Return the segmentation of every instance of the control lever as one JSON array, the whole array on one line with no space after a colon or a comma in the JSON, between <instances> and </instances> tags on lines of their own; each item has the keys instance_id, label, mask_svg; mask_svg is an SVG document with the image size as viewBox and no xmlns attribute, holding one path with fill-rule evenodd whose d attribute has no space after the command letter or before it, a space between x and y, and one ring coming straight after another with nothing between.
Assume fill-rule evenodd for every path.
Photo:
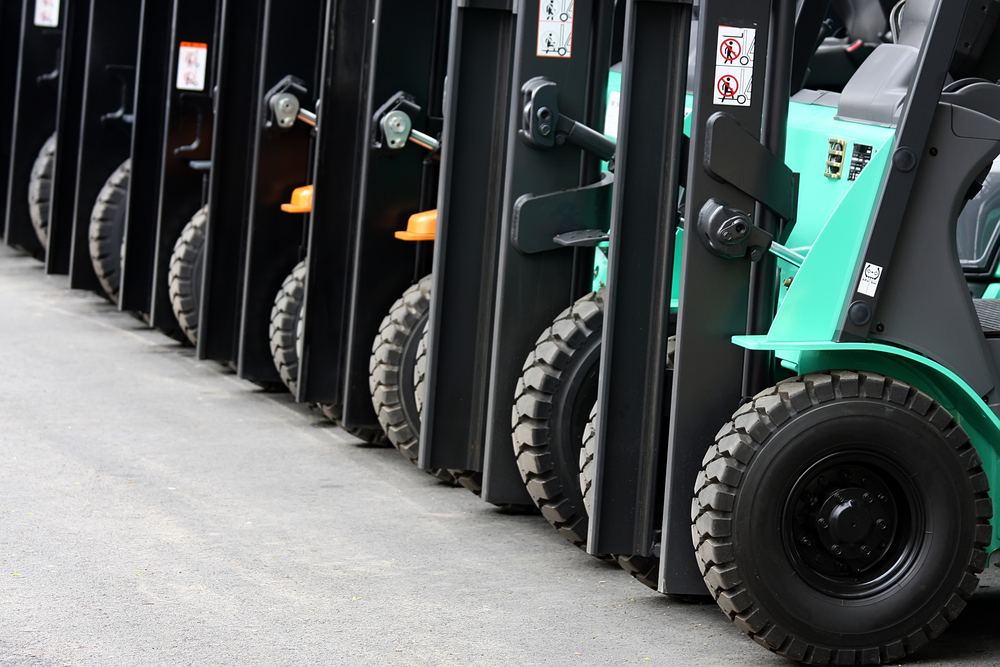
<instances>
[{"instance_id":1,"label":"control lever","mask_svg":"<svg viewBox=\"0 0 1000 667\"><path fill-rule=\"evenodd\" d=\"M400 91L395 94L375 112L374 117L375 136L372 141L372 147L378 150L398 151L405 147L408 141L436 153L441 144L436 138L412 128L412 117L420 113L421 107L416 104L415 98L407 93Z\"/></svg>"},{"instance_id":2,"label":"control lever","mask_svg":"<svg viewBox=\"0 0 1000 667\"><path fill-rule=\"evenodd\" d=\"M535 77L526 82L522 87L523 124L518 134L528 145L538 149L548 149L568 143L593 154L606 161L612 161L616 151L616 142L603 134L567 117L559 112L558 101L558 87L556 83L543 77Z\"/></svg>"}]
</instances>

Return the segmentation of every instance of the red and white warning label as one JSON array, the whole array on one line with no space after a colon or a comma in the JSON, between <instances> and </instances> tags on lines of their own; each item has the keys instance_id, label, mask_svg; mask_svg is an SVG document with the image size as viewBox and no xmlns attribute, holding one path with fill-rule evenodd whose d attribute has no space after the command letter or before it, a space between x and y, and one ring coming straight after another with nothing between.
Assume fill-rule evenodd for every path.
<instances>
[{"instance_id":1,"label":"red and white warning label","mask_svg":"<svg viewBox=\"0 0 1000 667\"><path fill-rule=\"evenodd\" d=\"M755 29L720 26L718 32L718 40L716 58L714 104L719 105L750 106L752 99L754 54L755 48Z\"/></svg>"},{"instance_id":2,"label":"red and white warning label","mask_svg":"<svg viewBox=\"0 0 1000 667\"><path fill-rule=\"evenodd\" d=\"M207 67L208 67L207 58L208 47L206 43L180 42L176 84L178 90L205 91Z\"/></svg>"},{"instance_id":3,"label":"red and white warning label","mask_svg":"<svg viewBox=\"0 0 1000 667\"><path fill-rule=\"evenodd\" d=\"M33 25L40 27L58 27L60 15L60 0L35 0Z\"/></svg>"},{"instance_id":4,"label":"red and white warning label","mask_svg":"<svg viewBox=\"0 0 1000 667\"><path fill-rule=\"evenodd\" d=\"M538 38L536 56L543 57L570 58L572 49L574 0L541 0L539 5Z\"/></svg>"}]
</instances>

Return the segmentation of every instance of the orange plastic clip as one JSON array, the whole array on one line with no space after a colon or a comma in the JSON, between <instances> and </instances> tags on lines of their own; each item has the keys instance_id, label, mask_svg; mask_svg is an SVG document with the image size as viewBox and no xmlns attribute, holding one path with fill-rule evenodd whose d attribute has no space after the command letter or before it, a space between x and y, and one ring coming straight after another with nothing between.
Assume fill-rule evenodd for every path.
<instances>
[{"instance_id":1,"label":"orange plastic clip","mask_svg":"<svg viewBox=\"0 0 1000 667\"><path fill-rule=\"evenodd\" d=\"M437 209L418 213L413 215L409 218L406 231L395 232L395 238L406 241L431 241L435 239L437 216Z\"/></svg>"},{"instance_id":2,"label":"orange plastic clip","mask_svg":"<svg viewBox=\"0 0 1000 667\"><path fill-rule=\"evenodd\" d=\"M288 213L306 213L311 212L314 186L312 184L294 189L291 199L291 203L281 204L281 210Z\"/></svg>"}]
</instances>

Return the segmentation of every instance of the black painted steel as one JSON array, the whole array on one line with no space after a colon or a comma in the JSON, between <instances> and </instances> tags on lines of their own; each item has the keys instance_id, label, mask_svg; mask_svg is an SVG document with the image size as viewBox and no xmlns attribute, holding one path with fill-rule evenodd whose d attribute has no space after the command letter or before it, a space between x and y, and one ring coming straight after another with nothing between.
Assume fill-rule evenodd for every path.
<instances>
[{"instance_id":1,"label":"black painted steel","mask_svg":"<svg viewBox=\"0 0 1000 667\"><path fill-rule=\"evenodd\" d=\"M0 201L6 201L6 191L10 164L11 134L6 130L12 127L17 81L18 54L20 49L20 38L21 16L23 5L22 0L3 0L0 4L0 188Z\"/></svg>"},{"instance_id":2,"label":"black painted steel","mask_svg":"<svg viewBox=\"0 0 1000 667\"><path fill-rule=\"evenodd\" d=\"M27 193L31 169L41 147L54 131L57 102L63 18L60 17L58 26L35 25L35 0L24 0L22 8L16 90L11 130L10 159L7 185L4 227L4 240L6 244L42 258L43 249L31 224L28 208Z\"/></svg>"},{"instance_id":3,"label":"black painted steel","mask_svg":"<svg viewBox=\"0 0 1000 667\"><path fill-rule=\"evenodd\" d=\"M724 259L710 252L697 234L687 233L684 238L672 400L666 456L666 481L662 535L660 590L678 594L704 594L705 588L694 558L690 534L690 506L696 475L706 450L718 429L741 404L744 351L731 343L731 336L746 333L751 263L745 259ZM706 202L714 198L751 215L756 201L732 185L714 180L701 166L706 149L706 127L712 115L720 111L729 114L757 139L760 135L767 84L765 75L771 4L768 0L704 0L700 7L698 79L695 83L689 175L686 190L685 220L692 227ZM752 95L749 106L718 105L719 90L716 72L721 26L755 29Z\"/></svg>"},{"instance_id":4,"label":"black painted steel","mask_svg":"<svg viewBox=\"0 0 1000 667\"><path fill-rule=\"evenodd\" d=\"M309 233L304 354L300 368L299 399L343 405L342 420L346 426L359 428L377 425L368 384L370 350L380 322L392 303L414 279L421 258L416 245L394 239L393 232L405 229L408 216L434 204L437 164L427 160L427 152L411 146L389 156L372 148L375 111L398 91L406 91L421 105L421 111L412 118L413 127L433 136L440 130L440 120L432 117L443 94L444 51L440 45L446 37L450 3L442 0L372 0L366 5L335 2L328 15L315 165L315 197Z\"/></svg>"},{"instance_id":5,"label":"black painted steel","mask_svg":"<svg viewBox=\"0 0 1000 667\"><path fill-rule=\"evenodd\" d=\"M183 227L207 200L208 172L192 169L191 162L210 161L213 142L214 115L211 95L216 83L221 2L205 2L201 0L174 0L169 46L164 137L159 149L160 166L157 205L153 213L156 227L153 242L153 265L150 297L150 324L164 331L176 331L178 327L170 302L168 291L168 276L171 253ZM207 65L204 90L181 90L177 85L181 42L207 45ZM129 213L134 221L137 213ZM130 258L126 250L126 262Z\"/></svg>"},{"instance_id":6,"label":"black painted steel","mask_svg":"<svg viewBox=\"0 0 1000 667\"><path fill-rule=\"evenodd\" d=\"M219 43L220 52L214 101L215 111L209 191L209 213L204 251L205 261L200 303L198 338L196 348L198 358L233 363L237 358L244 263L250 202L248 196L254 148L256 144L260 71L263 41L262 35L265 0L222 0L222 16Z\"/></svg>"},{"instance_id":7,"label":"black painted steel","mask_svg":"<svg viewBox=\"0 0 1000 667\"><path fill-rule=\"evenodd\" d=\"M954 6L939 2L922 46L918 68L903 109L893 145L893 155L883 178L877 207L873 211L865 246L855 269L854 286L859 284L865 268L868 264L879 267L882 274L888 272L891 258L906 210L900 203L908 201L919 172L919 166L926 153L927 141L936 110L935 102L939 98L954 56L967 11L975 9L979 4L958 3ZM854 323L847 315L852 304L864 304L870 313L876 312L879 292L869 295L852 290L843 306L838 332L838 341L865 341L876 321L872 318ZM971 14L971 18L982 23L982 18Z\"/></svg>"},{"instance_id":8,"label":"black painted steel","mask_svg":"<svg viewBox=\"0 0 1000 667\"><path fill-rule=\"evenodd\" d=\"M670 334L673 263L684 140L683 125L691 13L689 4L630 0L627 8L617 155L603 335L595 475L592 485L592 507L588 552L651 555L661 507L663 448L670 393L666 364L667 338Z\"/></svg>"},{"instance_id":9,"label":"black painted steel","mask_svg":"<svg viewBox=\"0 0 1000 667\"><path fill-rule=\"evenodd\" d=\"M131 152L131 117L133 112L135 67L137 59L140 5L132 0L91 0L88 28L87 52L79 147L73 222L73 239L69 266L70 288L101 290L90 258L88 237L91 212L99 194L107 179ZM69 156L64 153L64 159L73 159Z\"/></svg>"},{"instance_id":10,"label":"black painted steel","mask_svg":"<svg viewBox=\"0 0 1000 667\"><path fill-rule=\"evenodd\" d=\"M282 212L279 205L290 200L292 191L308 182L311 141L311 127L299 122L288 130L264 129L269 112L264 93L288 75L293 75L305 82L310 94L308 98L299 100L305 109L314 110L318 79L317 60L321 32L319 27L325 6L324 0L268 0L265 5L261 52L261 67L257 99L247 102L256 105L255 133L250 177L246 259L244 269L237 369L239 376L257 382L280 382L269 347L268 328L273 301L285 278L302 256L304 216Z\"/></svg>"},{"instance_id":11,"label":"black painted steel","mask_svg":"<svg viewBox=\"0 0 1000 667\"><path fill-rule=\"evenodd\" d=\"M131 173L129 182L124 251L118 305L123 310L150 315L155 245L155 237L161 175L164 132L166 120L169 70L172 52L171 31L163 28L171 24L173 4L170 0L143 0L141 12L131 144Z\"/></svg>"},{"instance_id":12,"label":"black painted steel","mask_svg":"<svg viewBox=\"0 0 1000 667\"><path fill-rule=\"evenodd\" d=\"M504 2L458 2L453 9L444 130L442 139L441 172L433 269L434 280L429 314L427 388L422 416L419 467L482 471L494 303L494 293L501 213L515 19L511 0Z\"/></svg>"},{"instance_id":13,"label":"black painted steel","mask_svg":"<svg viewBox=\"0 0 1000 667\"><path fill-rule=\"evenodd\" d=\"M600 179L600 159L568 144L542 150L530 146L519 137L524 117L521 87L535 77L542 76L558 84L559 112L591 128L603 127L612 36L614 2L610 0L579 0L572 4L572 48L564 54L558 50L566 43L555 36L553 54L538 56L546 47L547 34L539 35L543 6L539 0L528 0L519 4L513 72L513 91L508 128L508 144L492 350L485 448L483 498L492 504L525 503L529 500L514 459L509 418L522 365L541 331L565 308L591 288L593 248L561 248L529 255L522 254L511 243L515 214L527 198L590 185ZM594 210L594 221L577 221L576 229L608 229L607 211Z\"/></svg>"},{"instance_id":14,"label":"black painted steel","mask_svg":"<svg viewBox=\"0 0 1000 667\"><path fill-rule=\"evenodd\" d=\"M48 226L48 245L46 257L46 273L51 274L69 274L73 237L78 162L87 62L89 13L91 0L63 3L63 30L59 70L65 74L59 77L56 119L56 150L51 187L51 199Z\"/></svg>"}]
</instances>

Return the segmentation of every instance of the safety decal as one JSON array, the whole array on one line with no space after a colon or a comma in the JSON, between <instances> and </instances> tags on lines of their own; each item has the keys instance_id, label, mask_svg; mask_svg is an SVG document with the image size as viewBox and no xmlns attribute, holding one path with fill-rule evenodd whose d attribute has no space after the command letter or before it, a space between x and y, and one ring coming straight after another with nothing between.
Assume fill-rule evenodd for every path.
<instances>
[{"instance_id":1,"label":"safety decal","mask_svg":"<svg viewBox=\"0 0 1000 667\"><path fill-rule=\"evenodd\" d=\"M203 43L180 42L176 86L178 90L204 91L206 83L208 45Z\"/></svg>"},{"instance_id":2,"label":"safety decal","mask_svg":"<svg viewBox=\"0 0 1000 667\"><path fill-rule=\"evenodd\" d=\"M35 0L33 25L40 27L49 27L53 28L58 27L60 15L60 0Z\"/></svg>"},{"instance_id":3,"label":"safety decal","mask_svg":"<svg viewBox=\"0 0 1000 667\"><path fill-rule=\"evenodd\" d=\"M857 291L860 293L870 297L874 297L876 293L881 276L883 272L883 267L870 263L866 262Z\"/></svg>"},{"instance_id":4,"label":"safety decal","mask_svg":"<svg viewBox=\"0 0 1000 667\"><path fill-rule=\"evenodd\" d=\"M620 111L620 93L617 91L610 91L609 95L607 113L606 111L605 120L604 134L613 138L617 137Z\"/></svg>"},{"instance_id":5,"label":"safety decal","mask_svg":"<svg viewBox=\"0 0 1000 667\"><path fill-rule=\"evenodd\" d=\"M714 104L722 106L750 106L752 100L753 72L756 29L719 26L716 58Z\"/></svg>"},{"instance_id":6,"label":"safety decal","mask_svg":"<svg viewBox=\"0 0 1000 667\"><path fill-rule=\"evenodd\" d=\"M543 57L570 58L572 49L574 0L541 0L539 7L538 38L536 56Z\"/></svg>"}]
</instances>

